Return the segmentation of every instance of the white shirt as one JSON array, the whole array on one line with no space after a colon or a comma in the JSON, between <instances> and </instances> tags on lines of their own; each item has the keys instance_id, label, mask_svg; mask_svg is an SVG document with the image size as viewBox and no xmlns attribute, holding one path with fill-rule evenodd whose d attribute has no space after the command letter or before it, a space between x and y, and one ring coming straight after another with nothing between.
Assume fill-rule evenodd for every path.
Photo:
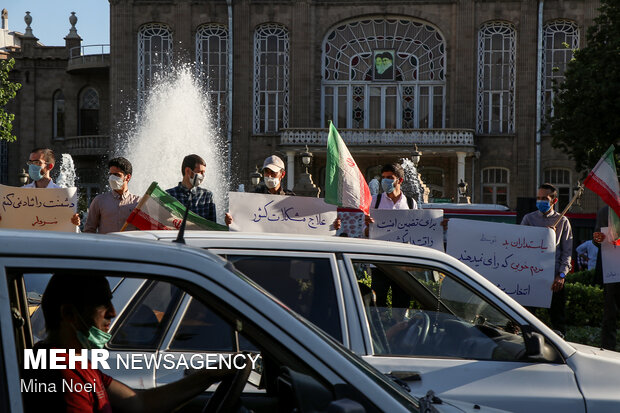
<instances>
[{"instance_id":1,"label":"white shirt","mask_svg":"<svg viewBox=\"0 0 620 413\"><path fill-rule=\"evenodd\" d=\"M587 266L588 270L595 269L597 259L598 249L591 240L588 240L579 245L576 249L578 255L586 255L587 259Z\"/></svg>"},{"instance_id":2,"label":"white shirt","mask_svg":"<svg viewBox=\"0 0 620 413\"><path fill-rule=\"evenodd\" d=\"M385 193L376 195L372 197L370 208L375 208L377 196L381 196L380 202L377 209L395 210L404 209L409 209L406 196L401 192L400 197L394 202ZM412 199L413 203L413 209L418 209L417 202Z\"/></svg>"},{"instance_id":3,"label":"white shirt","mask_svg":"<svg viewBox=\"0 0 620 413\"><path fill-rule=\"evenodd\" d=\"M54 183L52 179L51 178L46 188L52 189L53 188L61 188L61 187ZM31 183L23 186L23 188L37 188L35 185L36 181L32 181Z\"/></svg>"}]
</instances>

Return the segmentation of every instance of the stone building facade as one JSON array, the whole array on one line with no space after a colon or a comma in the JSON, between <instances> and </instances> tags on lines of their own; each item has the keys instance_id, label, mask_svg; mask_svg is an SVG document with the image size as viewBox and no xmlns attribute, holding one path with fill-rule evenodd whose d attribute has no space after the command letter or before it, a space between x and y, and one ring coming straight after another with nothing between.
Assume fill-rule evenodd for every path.
<instances>
[{"instance_id":1,"label":"stone building facade","mask_svg":"<svg viewBox=\"0 0 620 413\"><path fill-rule=\"evenodd\" d=\"M501 203L516 209L518 198L534 196L537 184L549 181L561 187L561 203L566 204L579 177L567 156L551 147L543 113L551 108L553 80L560 80L573 48L584 47L586 31L598 13L599 0L432 0L428 1L350 0L110 0L110 55L102 54L100 62L70 70L74 60L85 56L70 54L72 37L64 48L39 47L24 36L21 51L15 54L18 61L17 76L24 85L17 102L19 145L9 145L10 159L24 160L30 147L54 144L74 154L77 149L73 140L84 141L78 126L80 94L87 88L96 89L99 99L99 131L86 135L101 138L94 151L81 154L83 165L95 165L114 141L127 127L128 113L139 113L154 78L181 62L193 62L214 103L223 141L230 142L230 168L233 181L250 185L250 174L270 153L280 154L287 164L289 189L298 186L302 168L299 154L307 148L315 155L310 170L318 187L323 185L328 121L333 120L363 173L371 180L382 164L410 157L416 145L423 154L418 167L435 200L456 199L458 182L468 182L468 194L475 203ZM65 96L65 138L53 137L54 93L61 88ZM581 206L583 212L594 212L600 204L594 194L587 194ZM18 162L9 161L9 183L18 169Z\"/></svg>"}]
</instances>

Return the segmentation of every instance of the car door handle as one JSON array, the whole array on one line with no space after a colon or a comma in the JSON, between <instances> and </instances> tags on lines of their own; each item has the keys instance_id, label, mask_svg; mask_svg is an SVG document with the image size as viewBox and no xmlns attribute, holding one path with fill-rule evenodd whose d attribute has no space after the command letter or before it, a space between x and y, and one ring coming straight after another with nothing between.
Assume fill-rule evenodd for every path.
<instances>
[{"instance_id":1,"label":"car door handle","mask_svg":"<svg viewBox=\"0 0 620 413\"><path fill-rule=\"evenodd\" d=\"M411 371L390 371L392 372L387 373L401 380L406 381L422 381L421 376L419 372Z\"/></svg>"}]
</instances>

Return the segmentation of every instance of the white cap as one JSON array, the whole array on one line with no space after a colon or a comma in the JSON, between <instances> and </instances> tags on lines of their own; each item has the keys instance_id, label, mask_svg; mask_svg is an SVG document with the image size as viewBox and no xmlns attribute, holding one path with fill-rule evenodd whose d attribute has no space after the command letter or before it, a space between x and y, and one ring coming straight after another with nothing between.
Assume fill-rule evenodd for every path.
<instances>
[{"instance_id":1,"label":"white cap","mask_svg":"<svg viewBox=\"0 0 620 413\"><path fill-rule=\"evenodd\" d=\"M285 165L281 158L275 155L273 155L265 159L262 169L268 168L274 172L280 172L280 171L285 169Z\"/></svg>"}]
</instances>

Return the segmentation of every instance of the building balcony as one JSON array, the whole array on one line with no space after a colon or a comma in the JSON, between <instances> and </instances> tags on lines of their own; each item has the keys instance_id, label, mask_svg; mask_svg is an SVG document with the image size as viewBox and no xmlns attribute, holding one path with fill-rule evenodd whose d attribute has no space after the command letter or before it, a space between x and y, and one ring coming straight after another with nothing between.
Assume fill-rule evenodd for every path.
<instances>
[{"instance_id":1,"label":"building balcony","mask_svg":"<svg viewBox=\"0 0 620 413\"><path fill-rule=\"evenodd\" d=\"M446 152L458 150L469 152L474 151L474 130L467 129L345 129L340 129L339 133L349 147L355 147L355 151L382 151L399 150L403 148L411 148L414 144L429 149L434 152ZM306 145L327 147L328 129L312 128L289 128L280 130L280 145L284 148L288 147L292 148Z\"/></svg>"},{"instance_id":2,"label":"building balcony","mask_svg":"<svg viewBox=\"0 0 620 413\"><path fill-rule=\"evenodd\" d=\"M105 71L109 70L110 64L110 45L105 45L90 45L75 47L70 50L70 54L67 65L67 73L76 73L94 71Z\"/></svg>"},{"instance_id":3,"label":"building balcony","mask_svg":"<svg viewBox=\"0 0 620 413\"><path fill-rule=\"evenodd\" d=\"M64 141L66 148L72 156L102 155L107 154L109 150L109 136L105 135L87 135L83 136L67 137Z\"/></svg>"}]
</instances>

